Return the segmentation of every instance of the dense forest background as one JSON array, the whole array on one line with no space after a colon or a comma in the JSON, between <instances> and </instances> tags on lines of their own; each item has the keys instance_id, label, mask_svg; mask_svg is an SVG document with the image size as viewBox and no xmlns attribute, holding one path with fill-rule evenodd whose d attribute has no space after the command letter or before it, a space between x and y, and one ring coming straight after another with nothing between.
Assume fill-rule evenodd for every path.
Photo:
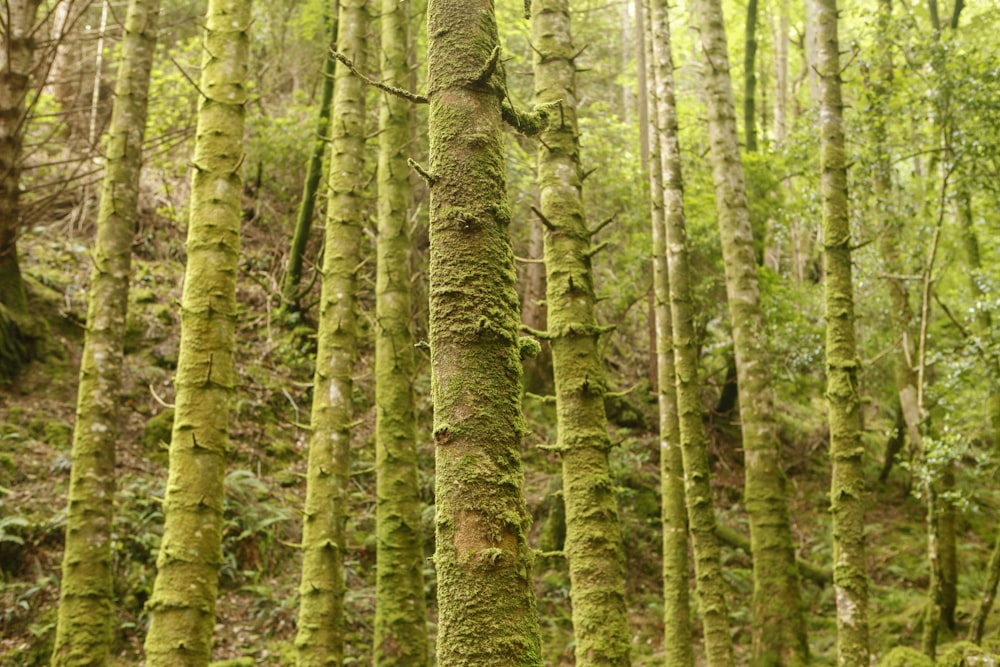
<instances>
[{"instance_id":1,"label":"dense forest background","mask_svg":"<svg viewBox=\"0 0 1000 667\"><path fill-rule=\"evenodd\" d=\"M881 656L897 645L920 647L933 572L928 557L927 503L931 496L948 506L955 528L954 613L941 625L941 645L966 638L990 581L1000 495L996 480L1000 343L991 324L1000 314L1000 240L1000 46L1000 9L983 0L889 5L871 0L844 7L840 19L864 463L872 655ZM289 309L282 287L323 87L329 9L322 0L258 0L253 6L242 196L242 242L237 281L237 344L214 657L258 665L294 665L301 531L321 274L322 223L308 236L300 309ZM48 665L54 643L75 405L105 143L124 13L123 2L42 1L24 132L17 246L34 316L35 359L7 376L0 392L0 663ZM751 2L756 36L747 38L747 2L724 2L757 266L796 556L807 563L801 588L813 664L834 664L836 636L824 339L819 89L813 2ZM633 665L662 664L664 654L658 423L652 290L647 96L642 9L628 1L575 0L572 10L586 214L592 225L610 221L596 237L592 262L599 322L615 326L598 342L609 385L610 466L621 523ZM113 538L116 627L113 651L120 665L140 661L163 526L163 501L173 414L204 6L184 0L163 0L152 75L127 321ZM736 661L751 654L751 581L735 362L712 180L701 46L690 6L670 7L701 393ZM368 86L364 207L359 324L345 561L347 637L345 665L371 662L375 595L374 317L377 102L386 93ZM526 364L522 455L533 546L544 665L575 665L567 567L558 555L566 531L559 489L560 464L548 347ZM427 604L435 633L434 456L427 304L427 183L415 172L410 177L415 389ZM538 139L508 132L505 155L522 317L533 326L545 306L535 174ZM510 99L531 106L533 45L521 2L496 6ZM411 90L426 88L425 9L419 0L410 9ZM414 105L415 132L407 153L418 164L427 163L426 106ZM900 385L900 357L919 380L919 402L911 406ZM378 12L372 6L368 62L379 62ZM987 645L1000 626L994 614L986 622ZM909 327L899 332L894 315L906 308ZM315 220L326 219L322 185Z\"/></svg>"}]
</instances>

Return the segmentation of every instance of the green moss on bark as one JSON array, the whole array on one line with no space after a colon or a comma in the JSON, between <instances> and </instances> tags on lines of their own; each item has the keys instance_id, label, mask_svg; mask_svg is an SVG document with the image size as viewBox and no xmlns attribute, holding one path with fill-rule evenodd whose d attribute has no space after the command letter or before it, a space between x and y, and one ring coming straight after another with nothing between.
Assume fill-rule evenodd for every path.
<instances>
[{"instance_id":1,"label":"green moss on bark","mask_svg":"<svg viewBox=\"0 0 1000 667\"><path fill-rule=\"evenodd\" d=\"M428 654L423 577L423 555L414 404L412 382L414 373L413 342L411 332L411 266L408 207L409 175L406 152L410 139L408 101L386 94L381 97L378 175L378 216L375 368L377 504L377 571L374 656L376 666L422 667L427 664ZM403 89L409 82L408 54L408 1L383 0L381 7L381 81Z\"/></svg>"},{"instance_id":2,"label":"green moss on bark","mask_svg":"<svg viewBox=\"0 0 1000 667\"><path fill-rule=\"evenodd\" d=\"M80 665L99 666L107 663L114 625L111 534L115 488L115 445L120 432L119 412L133 235L138 215L138 191L149 84L157 27L159 0L131 0L128 7L112 117L108 133L107 159L98 218L90 291L73 442L66 535L55 644L52 667Z\"/></svg>"},{"instance_id":3,"label":"green moss on bark","mask_svg":"<svg viewBox=\"0 0 1000 667\"><path fill-rule=\"evenodd\" d=\"M673 97L669 26L666 4L660 0L649 0L645 24L647 79L652 85L648 95L648 114L650 130L650 180L654 286L660 439L661 483L663 536L664 640L665 664L671 667L693 667L694 659L689 587L688 525L675 367L674 333L670 300L670 277L667 262L667 236L665 200L669 200L672 222L683 224L683 208L679 208L681 192L679 155L674 155L672 149L677 146L676 123L661 128L661 121L676 118ZM670 191L664 189L664 159L668 160ZM673 129L674 136L666 136Z\"/></svg>"},{"instance_id":4,"label":"green moss on bark","mask_svg":"<svg viewBox=\"0 0 1000 667\"><path fill-rule=\"evenodd\" d=\"M742 442L745 455L745 501L750 523L754 581L752 602L752 665L798 665L808 663L809 655L804 618L801 607L787 499L787 482L780 463L781 459L753 243L742 163L738 144L728 51L720 0L697 0L695 7L705 61L703 73L706 90L713 175L726 278L727 294L737 367Z\"/></svg>"},{"instance_id":5,"label":"green moss on bark","mask_svg":"<svg viewBox=\"0 0 1000 667\"><path fill-rule=\"evenodd\" d=\"M493 5L489 0L431 0L428 5L431 182L430 227L430 332L436 447L436 555L439 617L438 664L444 667L536 666L541 664L539 632L531 576L532 553L526 540L530 519L525 506L520 451L524 425L520 410L521 368L518 340L518 302L514 287L514 261L508 230L510 215L507 199L500 109L505 90Z\"/></svg>"},{"instance_id":6,"label":"green moss on bark","mask_svg":"<svg viewBox=\"0 0 1000 667\"><path fill-rule=\"evenodd\" d=\"M297 664L301 667L342 664L345 638L343 599L344 593L343 564L352 419L353 374L357 343L357 268L361 261L360 245L363 222L365 85L342 62L337 65L331 129L332 146L316 362L302 543L303 558L297 638ZM365 45L369 18L365 0L342 0L340 5L338 49L362 69L365 65Z\"/></svg>"},{"instance_id":7,"label":"green moss on bark","mask_svg":"<svg viewBox=\"0 0 1000 667\"><path fill-rule=\"evenodd\" d=\"M187 247L188 258L181 307L181 336L176 383L176 409L170 449L170 467L164 503L165 528L157 563L158 573L150 601L151 623L145 646L148 667L203 667L210 659L218 583L226 460L229 448L228 413L235 380L233 366L237 268L240 249L241 173L251 15L250 0L210 0L206 19L199 106Z\"/></svg>"}]
</instances>

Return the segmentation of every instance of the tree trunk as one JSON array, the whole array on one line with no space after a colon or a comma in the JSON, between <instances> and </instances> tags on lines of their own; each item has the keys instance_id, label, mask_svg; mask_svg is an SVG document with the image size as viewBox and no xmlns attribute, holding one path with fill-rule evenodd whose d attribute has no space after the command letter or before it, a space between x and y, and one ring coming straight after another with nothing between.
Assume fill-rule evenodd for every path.
<instances>
[{"instance_id":1,"label":"tree trunk","mask_svg":"<svg viewBox=\"0 0 1000 667\"><path fill-rule=\"evenodd\" d=\"M342 63L337 64L331 128L332 146L317 347L302 545L303 556L298 627L295 642L299 667L342 664L346 634L343 603L344 589L343 560L346 541L347 493L353 410L353 375L358 335L357 268L361 262L360 246L364 212L365 84ZM360 68L364 68L369 17L365 0L342 0L339 9L338 50Z\"/></svg>"},{"instance_id":2,"label":"tree trunk","mask_svg":"<svg viewBox=\"0 0 1000 667\"><path fill-rule=\"evenodd\" d=\"M753 646L753 664L795 665L808 662L808 645L799 596L799 588L787 501L786 479L780 464L780 455L757 274L741 158L738 145L727 49L720 0L697 0L696 9L705 59L704 71L714 180L737 368L746 474L746 504L750 523L754 569L754 590L752 602Z\"/></svg>"},{"instance_id":3,"label":"tree trunk","mask_svg":"<svg viewBox=\"0 0 1000 667\"><path fill-rule=\"evenodd\" d=\"M558 428L558 447L562 457L566 531L564 551L570 574L576 664L581 667L622 666L630 665L630 639L624 590L624 556L615 495L608 462L610 443L604 406L605 374L597 343L601 330L597 323L591 265L591 238L581 197L582 182L576 112L577 100L569 1L565 0L534 0L531 13L536 105L559 103L559 116L541 133L538 151L538 177L541 216L545 221L544 246L547 288L548 332L553 358Z\"/></svg>"},{"instance_id":4,"label":"tree trunk","mask_svg":"<svg viewBox=\"0 0 1000 667\"><path fill-rule=\"evenodd\" d=\"M679 432L684 474L687 513L694 554L697 590L703 622L708 666L713 667L730 667L734 662L719 543L716 534L716 523L711 490L706 435L704 429L693 306L683 203L683 184L667 4L654 0L652 18L653 62L656 84L658 140L663 188L665 237L674 359Z\"/></svg>"},{"instance_id":5,"label":"tree trunk","mask_svg":"<svg viewBox=\"0 0 1000 667\"><path fill-rule=\"evenodd\" d=\"M480 0L430 0L428 7L430 134L430 335L436 455L436 554L439 618L437 654L440 667L533 667L541 665L539 629L531 578L532 551L526 539L530 520L525 504L519 444L526 428L520 410L521 380L518 309L509 223L501 117L506 86L492 1Z\"/></svg>"},{"instance_id":6,"label":"tree trunk","mask_svg":"<svg viewBox=\"0 0 1000 667\"><path fill-rule=\"evenodd\" d=\"M58 621L52 667L107 664L114 626L114 602L111 537L115 488L115 445L120 433L119 411L133 236L138 216L139 182L151 70L156 41L159 0L130 0L125 20L125 32L106 153L107 159L99 211L78 394Z\"/></svg>"},{"instance_id":7,"label":"tree trunk","mask_svg":"<svg viewBox=\"0 0 1000 667\"><path fill-rule=\"evenodd\" d=\"M774 118L774 138L776 146L781 146L786 139L788 126L788 65L789 25L789 9L788 0L779 0L779 15L777 31L774 38L775 48L775 95Z\"/></svg>"},{"instance_id":8,"label":"tree trunk","mask_svg":"<svg viewBox=\"0 0 1000 667\"><path fill-rule=\"evenodd\" d=\"M233 367L234 335L237 307L235 298L240 239L243 136L249 55L251 8L249 0L210 0L206 19L200 90L204 95L199 105L187 246L188 259L181 305L182 319L176 387L176 410L170 449L170 466L164 506L165 526L157 563L158 572L149 604L151 623L145 646L148 667L203 667L210 659L217 593L224 497L224 476L229 447L228 411L236 379Z\"/></svg>"},{"instance_id":9,"label":"tree trunk","mask_svg":"<svg viewBox=\"0 0 1000 667\"><path fill-rule=\"evenodd\" d=\"M648 73L645 79L656 86L649 93L650 181L656 338L654 351L657 359L660 446L663 547L662 573L664 592L664 664L668 667L694 667L694 661L690 601L688 523L684 482L684 461L681 443L673 338L674 333L670 305L670 278L667 265L663 169L661 135L673 131L673 135L662 138L673 147L677 145L676 120L669 126L673 106L660 114L660 107L674 104L669 28L666 4L660 0L651 0L645 38ZM683 215L683 210L675 210L679 200L675 190L680 187L679 181L671 183L671 216ZM681 169L679 162L670 168ZM706 622L716 618L706 615ZM668 125L661 125L666 118ZM706 630L706 637L713 636ZM660 95L668 96L662 101Z\"/></svg>"},{"instance_id":10,"label":"tree trunk","mask_svg":"<svg viewBox=\"0 0 1000 667\"><path fill-rule=\"evenodd\" d=\"M748 152L756 152L758 147L757 142L755 106L756 74L755 69L757 45L756 33L758 20L758 0L748 0L746 12L745 29L744 74L744 103L745 147Z\"/></svg>"},{"instance_id":11,"label":"tree trunk","mask_svg":"<svg viewBox=\"0 0 1000 667\"><path fill-rule=\"evenodd\" d=\"M312 226L316 199L322 174L323 157L327 149L330 126L330 117L334 88L335 65L336 59L329 50L325 54L322 76L322 84L316 135L306 174L302 198L299 205L288 262L288 267L282 288L282 307L293 311L299 308L301 278L305 252ZM328 17L330 24L330 49L337 48L338 30L338 1L332 3L332 16Z\"/></svg>"},{"instance_id":12,"label":"tree trunk","mask_svg":"<svg viewBox=\"0 0 1000 667\"><path fill-rule=\"evenodd\" d=\"M4 30L0 50L0 381L10 381L21 366L36 355L36 333L19 264L17 247L20 219L20 181L23 141L26 117L26 99L33 68L35 22L40 0L9 0L5 3Z\"/></svg>"},{"instance_id":13,"label":"tree trunk","mask_svg":"<svg viewBox=\"0 0 1000 667\"><path fill-rule=\"evenodd\" d=\"M836 0L820 0L817 14L818 60L821 91L820 125L825 261L826 366L830 437L830 454L832 463L831 498L834 546L834 584L836 593L838 638L838 664L859 667L869 665L867 609L868 605L868 587L864 532L866 496L858 376L859 366L854 327L854 302L851 259L851 242L841 88Z\"/></svg>"},{"instance_id":14,"label":"tree trunk","mask_svg":"<svg viewBox=\"0 0 1000 667\"><path fill-rule=\"evenodd\" d=\"M374 651L375 667L422 667L427 664L428 652L423 574L424 567L413 382L415 370L411 326L411 261L408 207L410 195L407 153L410 138L409 103L398 96L382 95L378 144L378 208L375 369L377 506L377 570ZM409 83L408 40L409 3L404 0L383 0L381 6L381 81L405 89Z\"/></svg>"}]
</instances>

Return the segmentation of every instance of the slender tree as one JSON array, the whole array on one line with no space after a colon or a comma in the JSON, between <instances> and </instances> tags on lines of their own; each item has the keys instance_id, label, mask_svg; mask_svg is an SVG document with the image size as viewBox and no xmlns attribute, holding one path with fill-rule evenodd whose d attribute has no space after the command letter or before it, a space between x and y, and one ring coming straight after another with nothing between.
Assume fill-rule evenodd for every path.
<instances>
[{"instance_id":1,"label":"slender tree","mask_svg":"<svg viewBox=\"0 0 1000 667\"><path fill-rule=\"evenodd\" d=\"M410 140L409 103L398 96L383 94L380 107L380 127L378 150L378 213L375 368L377 505L377 569L374 654L376 666L422 667L427 664L428 655L423 577L423 553L414 402L412 384L414 373L413 344L411 329L411 267L408 207L410 190L406 151ZM402 89L409 83L408 48L409 3L405 0L383 0L381 7L381 81Z\"/></svg>"},{"instance_id":2,"label":"slender tree","mask_svg":"<svg viewBox=\"0 0 1000 667\"><path fill-rule=\"evenodd\" d=\"M626 666L630 664L630 640L624 589L624 557L617 507L608 459L610 445L604 403L606 384L603 363L597 346L601 330L596 319L591 257L594 253L581 195L582 183L576 111L577 102L576 71L568 0L534 0L531 8L532 42L535 51L534 70L536 104L560 104L559 116L540 135L538 158L539 216L545 224L544 245L547 290L548 336L552 348L558 428L558 448L562 457L563 495L566 511L566 533L564 549L570 574L576 664L580 666Z\"/></svg>"},{"instance_id":3,"label":"slender tree","mask_svg":"<svg viewBox=\"0 0 1000 667\"><path fill-rule=\"evenodd\" d=\"M796 568L787 499L787 482L782 469L760 297L742 163L738 145L727 45L720 0L698 0L695 4L704 56L703 74L706 88L713 176L726 277L727 295L736 357L746 479L745 498L750 524L754 579L752 606L752 653L754 664L802 665L809 660L804 618L800 606L798 573Z\"/></svg>"},{"instance_id":4,"label":"slender tree","mask_svg":"<svg viewBox=\"0 0 1000 667\"><path fill-rule=\"evenodd\" d=\"M114 627L111 534L115 488L115 445L120 431L119 412L132 246L138 215L139 181L151 70L156 41L159 0L130 0L125 20L124 36L106 152L107 159L99 210L83 353L74 430L66 535L53 666L106 665Z\"/></svg>"},{"instance_id":5,"label":"slender tree","mask_svg":"<svg viewBox=\"0 0 1000 667\"><path fill-rule=\"evenodd\" d=\"M296 639L297 663L300 667L343 664L345 635L343 558L346 544L347 491L353 411L353 375L357 343L357 269L361 262L360 244L363 224L365 84L342 62L337 63L331 130L332 144L315 375L302 543L303 561L300 590L301 598ZM360 68L365 66L366 39L369 21L366 0L340 0L338 51Z\"/></svg>"},{"instance_id":6,"label":"slender tree","mask_svg":"<svg viewBox=\"0 0 1000 667\"><path fill-rule=\"evenodd\" d=\"M669 290L670 321L663 312L663 323L670 326L678 426L688 524L693 548L697 591L703 622L706 656L709 667L732 667L734 660L720 550L711 488L706 436L703 423L701 389L698 378L698 350L695 330L683 200L683 182L668 9L664 0L650 0L650 14L653 76L656 106L652 116L656 121L656 137L652 144L658 147L663 230L660 234L666 258L666 277L656 277L656 284ZM668 644L668 665L682 667L693 663L689 636L685 639L678 628L674 630L676 644ZM665 569L667 548L664 534ZM679 549L679 539L672 548ZM664 490L664 507L668 496ZM674 567L682 567L678 559ZM670 362L661 359L662 366Z\"/></svg>"},{"instance_id":7,"label":"slender tree","mask_svg":"<svg viewBox=\"0 0 1000 667\"><path fill-rule=\"evenodd\" d=\"M756 57L758 45L757 38L758 10L758 0L748 0L747 4L745 22L744 81L744 121L745 147L748 152L756 152L758 148L756 121Z\"/></svg>"},{"instance_id":8,"label":"slender tree","mask_svg":"<svg viewBox=\"0 0 1000 667\"><path fill-rule=\"evenodd\" d=\"M657 0L652 0L645 9L644 34L646 74L645 79L654 86L647 92L649 144L649 164L656 333L656 348L658 380L657 387L659 410L661 490L663 537L664 639L665 663L668 667L693 667L694 661L689 587L688 522L684 485L683 458L678 414L669 277L667 265L663 183L658 109L660 93L672 94L672 90L660 91L658 83L666 74L661 73L657 56L669 49L669 33L662 35L664 6Z\"/></svg>"},{"instance_id":9,"label":"slender tree","mask_svg":"<svg viewBox=\"0 0 1000 667\"><path fill-rule=\"evenodd\" d=\"M149 604L151 623L145 646L148 667L202 667L210 660L218 583L224 496L224 477L229 446L228 425L229 404L236 380L233 366L237 267L240 250L240 235L243 137L250 41L251 6L249 0L210 0L206 17L198 115L187 244L188 257L182 299L181 335L176 383L176 410L171 440L169 475L164 502L165 527L157 562L158 572Z\"/></svg>"},{"instance_id":10,"label":"slender tree","mask_svg":"<svg viewBox=\"0 0 1000 667\"><path fill-rule=\"evenodd\" d=\"M293 309L299 307L302 272L305 252L313 221L316 200L322 174L323 158L327 150L330 116L333 96L336 59L331 50L337 49L338 25L338 0L334 0L329 8L330 14L327 18L330 38L329 49L325 54L322 72L322 82L316 134L306 173L302 197L298 208L286 275L282 286L283 298L283 307Z\"/></svg>"},{"instance_id":11,"label":"slender tree","mask_svg":"<svg viewBox=\"0 0 1000 667\"><path fill-rule=\"evenodd\" d=\"M847 174L839 57L837 0L819 0L817 11L818 65L821 90L820 125L825 263L826 365L830 437L830 454L833 467L831 485L834 549L834 584L836 592L838 636L838 664L851 667L866 667L869 663L867 608L868 604L868 582L865 552L865 484L858 376L859 364L855 342L850 223L848 213Z\"/></svg>"},{"instance_id":12,"label":"slender tree","mask_svg":"<svg viewBox=\"0 0 1000 667\"><path fill-rule=\"evenodd\" d=\"M532 553L526 538L530 520L525 504L519 445L525 428L520 409L521 377L518 331L518 302L514 287L513 255L508 230L510 211L507 200L501 117L517 122L513 110L503 104L507 96L493 5L489 0L432 0L428 3L430 135L430 336L436 456L436 554L439 618L437 657L441 667L541 666L539 629L531 578Z\"/></svg>"}]
</instances>

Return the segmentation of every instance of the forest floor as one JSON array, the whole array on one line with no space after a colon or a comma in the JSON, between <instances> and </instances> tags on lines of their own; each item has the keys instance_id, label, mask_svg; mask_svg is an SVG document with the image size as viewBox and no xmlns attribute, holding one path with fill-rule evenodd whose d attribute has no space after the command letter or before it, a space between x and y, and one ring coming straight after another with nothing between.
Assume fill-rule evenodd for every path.
<instances>
[{"instance_id":1,"label":"forest floor","mask_svg":"<svg viewBox=\"0 0 1000 667\"><path fill-rule=\"evenodd\" d=\"M308 322L277 316L278 242L247 224L239 281L238 384L231 411L233 453L226 481L227 492L215 659L247 658L247 665L291 665L297 604L299 520L303 497L314 339ZM48 358L30 365L12 385L0 388L0 665L46 665L54 631L77 377L91 259L85 241L56 229L35 228L20 243L35 307L47 314L54 344ZM126 372L117 463L118 488L114 540L118 627L115 652L121 665L137 663L148 617L143 607L151 591L162 524L161 502L165 481L178 336L183 250L181 231L159 222L138 236L128 327ZM928 581L924 508L905 488L907 472L898 466L887 485L876 484L884 436L876 427L868 432L870 493L868 520L872 647L879 654L896 645L917 645ZM627 552L628 590L635 665L659 665L662 659L658 446L649 428L614 425L612 461ZM354 434L347 576L350 664L370 664L375 569L372 350L365 349L357 368L355 402L361 421ZM799 556L828 569L832 558L824 407L818 398L809 405L786 405L785 458L792 496L792 515ZM985 582L985 566L995 527L980 508L996 507L994 492L985 488L970 490L970 504L961 521L958 635L963 635ZM540 558L536 577L546 666L573 665L568 576L561 562ZM539 539L548 518L557 459L534 445L553 441L553 407L528 400L524 406L531 433L525 440L526 493L535 524L532 537ZM741 456L731 423L710 419L717 506L721 522L746 534ZM743 657L749 649L751 564L743 550L725 548L724 559L737 652ZM815 664L833 664L836 631L832 588L805 581L803 591ZM433 452L429 438L428 359L422 358L417 386L427 554L433 551ZM647 424L655 423L655 404L646 388L630 395ZM428 560L427 589L433 634L433 571Z\"/></svg>"}]
</instances>

